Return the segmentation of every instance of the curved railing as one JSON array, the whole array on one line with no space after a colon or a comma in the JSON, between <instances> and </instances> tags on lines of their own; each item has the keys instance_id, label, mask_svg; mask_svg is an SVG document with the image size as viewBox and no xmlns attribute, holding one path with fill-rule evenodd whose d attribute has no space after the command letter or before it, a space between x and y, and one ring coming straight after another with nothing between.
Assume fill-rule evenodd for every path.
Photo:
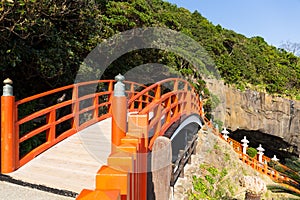
<instances>
[{"instance_id":1,"label":"curved railing","mask_svg":"<svg viewBox=\"0 0 300 200\"><path fill-rule=\"evenodd\" d=\"M146 88L131 98L128 103L130 110L135 110L137 115L148 115L148 124L147 129L148 133L145 137L146 139L150 138L148 147L151 151L152 146L154 142L157 137L164 134L173 123L186 116L193 114L202 115L202 103L194 89L188 81L182 79L174 78L170 78L158 82L151 85Z\"/></svg>"},{"instance_id":2,"label":"curved railing","mask_svg":"<svg viewBox=\"0 0 300 200\"><path fill-rule=\"evenodd\" d=\"M262 162L259 162L256 158L252 158L242 152L243 147L242 144L235 140L231 138L227 138L227 140L225 140L220 132L212 126L211 122L209 122L206 118L205 120L210 128L212 128L213 132L225 141L230 144L235 152L239 155L239 159L246 164L250 166L257 171L269 177L275 182L299 194L300 194L300 190L296 187L290 186L294 185L299 187L299 183L296 181L290 178L284 174L269 166L268 167L268 163L272 160L270 158L264 155L262 157ZM279 163L278 162L278 166L279 166L285 170L293 172L295 172L286 166ZM290 185L287 184L288 182Z\"/></svg>"},{"instance_id":3,"label":"curved railing","mask_svg":"<svg viewBox=\"0 0 300 200\"><path fill-rule=\"evenodd\" d=\"M227 141L233 148L235 152L239 155L239 159L250 166L254 169L264 174L268 175L271 179L276 181L277 182L285 182L283 181L291 182L297 184L297 182L284 175L284 174L277 171L271 167L270 168L267 164L271 159L266 156L263 156L262 161L263 162L259 162L256 158L251 158L249 155L245 154L242 153L242 144L230 138L228 138Z\"/></svg>"},{"instance_id":4,"label":"curved railing","mask_svg":"<svg viewBox=\"0 0 300 200\"><path fill-rule=\"evenodd\" d=\"M10 172L22 166L44 151L66 138L87 127L95 123L111 116L111 99L113 91L113 86L114 80L97 80L93 81L79 83L66 86L25 98L15 102L11 101L11 109L6 106L1 110L7 109L7 113L12 113L14 122L2 122L1 126L5 126L9 123L13 132L6 138L12 138L13 144L7 149L3 148L5 152L1 152L9 159L3 159L1 171L4 173ZM125 82L127 96L134 96L141 90L147 87L141 84L128 81ZM7 135L3 131L1 135ZM4 146L9 146L5 144Z\"/></svg>"},{"instance_id":5,"label":"curved railing","mask_svg":"<svg viewBox=\"0 0 300 200\"><path fill-rule=\"evenodd\" d=\"M109 196L115 196L124 199L147 199L147 189L148 153L152 150L152 146L156 138L161 135L173 124L184 117L195 114L202 115L202 103L199 98L194 89L187 81L180 79L172 78L160 81L149 86L137 93L131 95L128 101L128 105L130 112L128 116L128 123L127 132L124 133L116 128L115 130L120 131L121 138L117 140L107 161L107 166L102 166L96 176L96 190L83 190L78 197L78 199L93 199L96 195L99 199ZM123 102L122 97L114 97L114 102L119 100L120 105ZM114 114L111 120L114 122ZM112 128L115 127L113 122Z\"/></svg>"},{"instance_id":6,"label":"curved railing","mask_svg":"<svg viewBox=\"0 0 300 200\"><path fill-rule=\"evenodd\" d=\"M39 154L62 140L92 124L98 121L106 118L110 116L110 103L109 99L112 92L112 85L113 81L90 81L92 82L81 83L70 85L29 97L16 102L16 114L18 117L19 108L24 105L31 103L37 100L43 101L42 99L48 100L54 97L55 94L60 94L65 95L65 99L50 106L32 113L16 121L16 132L15 134L20 136L19 140L19 144L21 147L23 142L29 141L36 137L42 138L44 142L29 152L21 153L21 158L17 167L20 167L35 157ZM100 83L108 85L108 91L95 92L95 86ZM94 87L94 93L86 92L84 90L92 86ZM60 127L67 130L59 130Z\"/></svg>"}]
</instances>

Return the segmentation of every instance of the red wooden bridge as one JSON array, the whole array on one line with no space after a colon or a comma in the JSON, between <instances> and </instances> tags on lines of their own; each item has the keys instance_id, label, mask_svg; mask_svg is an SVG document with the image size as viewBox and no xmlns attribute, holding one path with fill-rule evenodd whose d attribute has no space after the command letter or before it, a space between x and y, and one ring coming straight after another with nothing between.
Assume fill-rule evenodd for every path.
<instances>
[{"instance_id":1,"label":"red wooden bridge","mask_svg":"<svg viewBox=\"0 0 300 200\"><path fill-rule=\"evenodd\" d=\"M147 187L151 170L149 158L156 140L160 135L171 139L173 155L170 162L177 163L177 155L182 155L178 162L184 165L188 160L197 140L195 136L198 130L204 123L214 129L202 112L202 102L193 87L185 80L174 78L164 80L148 85L125 81L123 76L117 76L116 80L99 80L73 84L16 101L12 91L12 84L11 80L6 80L1 99L1 173L23 181L78 193L77 199L147 199ZM171 185L174 185L182 169L181 164L172 168L172 174Z\"/></svg>"},{"instance_id":2,"label":"red wooden bridge","mask_svg":"<svg viewBox=\"0 0 300 200\"><path fill-rule=\"evenodd\" d=\"M100 80L74 84L16 101L12 93L12 83L6 80L4 88L4 94L1 98L1 133L1 172L14 178L27 182L80 193L77 199L119 199L147 199L147 188L148 156L157 137L168 134L170 138L182 122L183 124L194 123L201 123L199 119L202 114L202 104L193 88L187 81L180 79L166 79L148 86L131 82L123 81L121 76L118 81L110 80Z\"/></svg>"}]
</instances>

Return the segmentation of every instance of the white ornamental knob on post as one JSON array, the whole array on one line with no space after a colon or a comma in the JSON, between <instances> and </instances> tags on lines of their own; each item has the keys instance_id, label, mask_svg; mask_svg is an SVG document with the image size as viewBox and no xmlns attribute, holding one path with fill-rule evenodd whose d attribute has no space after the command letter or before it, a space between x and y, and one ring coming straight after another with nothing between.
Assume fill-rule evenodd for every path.
<instances>
[{"instance_id":1,"label":"white ornamental knob on post","mask_svg":"<svg viewBox=\"0 0 300 200\"><path fill-rule=\"evenodd\" d=\"M122 82L126 79L125 78L123 75L119 74L115 77L116 83L114 86L114 96L120 97L118 96L125 96L125 84Z\"/></svg>"},{"instance_id":2,"label":"white ornamental knob on post","mask_svg":"<svg viewBox=\"0 0 300 200\"><path fill-rule=\"evenodd\" d=\"M276 162L280 161L279 160L276 156L275 154L274 156L271 160Z\"/></svg>"},{"instance_id":3,"label":"white ornamental knob on post","mask_svg":"<svg viewBox=\"0 0 300 200\"><path fill-rule=\"evenodd\" d=\"M266 150L262 148L261 144L260 143L258 149L257 147L258 153L258 160L261 164L262 162L263 164L262 157L264 154L263 152Z\"/></svg>"},{"instance_id":4,"label":"white ornamental knob on post","mask_svg":"<svg viewBox=\"0 0 300 200\"><path fill-rule=\"evenodd\" d=\"M249 141L245 138L247 137L245 135L244 138L241 140L243 148L243 154L246 154L246 152L248 145Z\"/></svg>"},{"instance_id":5,"label":"white ornamental knob on post","mask_svg":"<svg viewBox=\"0 0 300 200\"><path fill-rule=\"evenodd\" d=\"M10 79L8 78L6 79L2 82L6 85L3 86L3 94L1 95L6 96L13 96L13 85L12 87L13 81Z\"/></svg>"},{"instance_id":6,"label":"white ornamental knob on post","mask_svg":"<svg viewBox=\"0 0 300 200\"><path fill-rule=\"evenodd\" d=\"M221 133L223 134L223 138L227 141L228 137L229 138L228 134L230 133L226 130L226 128L225 126Z\"/></svg>"}]
</instances>

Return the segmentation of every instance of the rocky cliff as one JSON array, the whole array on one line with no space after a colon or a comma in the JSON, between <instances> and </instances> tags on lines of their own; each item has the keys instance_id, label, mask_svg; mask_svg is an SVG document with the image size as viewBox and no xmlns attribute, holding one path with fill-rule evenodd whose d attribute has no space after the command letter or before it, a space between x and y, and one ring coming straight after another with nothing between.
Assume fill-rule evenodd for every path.
<instances>
[{"instance_id":1,"label":"rocky cliff","mask_svg":"<svg viewBox=\"0 0 300 200\"><path fill-rule=\"evenodd\" d=\"M218 96L221 101L220 105L215 109L214 114L215 119L218 119L224 122L226 127L232 131L239 129L246 130L256 130L268 134L282 138L283 140L296 147L297 147L299 153L300 147L300 102L278 97L274 97L265 93L249 90L243 91L243 92L231 87L225 86L221 81L211 80L206 80L209 90L214 94Z\"/></svg>"}]
</instances>

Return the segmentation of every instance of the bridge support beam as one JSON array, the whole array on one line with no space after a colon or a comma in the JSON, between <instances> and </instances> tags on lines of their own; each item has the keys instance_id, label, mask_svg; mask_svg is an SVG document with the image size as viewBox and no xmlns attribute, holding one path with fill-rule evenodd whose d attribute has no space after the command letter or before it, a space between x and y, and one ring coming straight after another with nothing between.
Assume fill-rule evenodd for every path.
<instances>
[{"instance_id":1,"label":"bridge support beam","mask_svg":"<svg viewBox=\"0 0 300 200\"><path fill-rule=\"evenodd\" d=\"M6 79L5 81L4 79L3 95L1 97L1 173L9 173L13 171L17 168L17 160L19 152L18 153L17 140L18 138L15 133L15 98L13 95L13 91L12 82L10 79Z\"/></svg>"}]
</instances>

